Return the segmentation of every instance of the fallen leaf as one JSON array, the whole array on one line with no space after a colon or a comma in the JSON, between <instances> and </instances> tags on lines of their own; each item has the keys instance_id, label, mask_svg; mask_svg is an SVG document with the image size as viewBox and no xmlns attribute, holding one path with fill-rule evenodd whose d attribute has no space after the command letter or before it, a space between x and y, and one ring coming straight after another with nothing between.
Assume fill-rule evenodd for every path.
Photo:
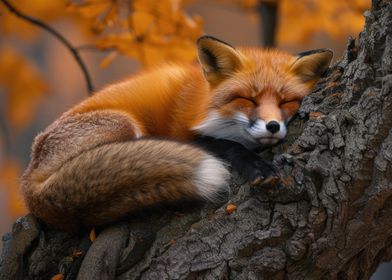
<instances>
[{"instance_id":1,"label":"fallen leaf","mask_svg":"<svg viewBox=\"0 0 392 280\"><path fill-rule=\"evenodd\" d=\"M95 228L92 228L90 232L89 237L90 241L93 242L96 240L96 235Z\"/></svg>"},{"instance_id":2,"label":"fallen leaf","mask_svg":"<svg viewBox=\"0 0 392 280\"><path fill-rule=\"evenodd\" d=\"M324 115L322 112L318 112L314 111L315 112L310 112L309 114L309 118L311 119L315 119L319 118Z\"/></svg>"},{"instance_id":3,"label":"fallen leaf","mask_svg":"<svg viewBox=\"0 0 392 280\"><path fill-rule=\"evenodd\" d=\"M54 275L51 279L52 280L63 280L64 279L64 275L62 274L58 274Z\"/></svg>"},{"instance_id":4,"label":"fallen leaf","mask_svg":"<svg viewBox=\"0 0 392 280\"><path fill-rule=\"evenodd\" d=\"M237 206L234 204L231 203L227 205L226 210L227 214L229 214L229 215L233 213L235 210L236 212Z\"/></svg>"}]
</instances>

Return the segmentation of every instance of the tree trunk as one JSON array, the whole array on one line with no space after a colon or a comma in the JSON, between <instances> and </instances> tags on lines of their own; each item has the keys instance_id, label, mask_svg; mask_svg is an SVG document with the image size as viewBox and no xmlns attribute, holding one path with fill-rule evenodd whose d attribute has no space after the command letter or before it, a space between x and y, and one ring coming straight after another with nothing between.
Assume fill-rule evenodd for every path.
<instances>
[{"instance_id":1,"label":"tree trunk","mask_svg":"<svg viewBox=\"0 0 392 280\"><path fill-rule=\"evenodd\" d=\"M47 279L59 273L65 274L65 279L180 279L368 279L382 261L391 260L392 254L392 35L392 2L388 0L374 0L372 10L365 13L366 25L357 45L351 38L343 59L331 69L316 87L313 93L304 100L298 118L292 122L286 143L272 149L275 162L287 176L286 182L280 186L261 188L251 187L234 174L231 184L232 193L229 201L219 205L194 206L182 213L169 210L159 213L155 212L100 230L97 239L91 244L87 235L73 235L50 230L30 216L18 219L11 234L4 237L4 245L0 268L0 279ZM226 208L229 202L238 207L231 214ZM271 150L262 153L267 157Z\"/></svg>"},{"instance_id":2,"label":"tree trunk","mask_svg":"<svg viewBox=\"0 0 392 280\"><path fill-rule=\"evenodd\" d=\"M261 41L261 45L266 48L271 48L276 46L276 34L278 19L278 7L279 1L266 1L260 0L257 8L260 16Z\"/></svg>"}]
</instances>

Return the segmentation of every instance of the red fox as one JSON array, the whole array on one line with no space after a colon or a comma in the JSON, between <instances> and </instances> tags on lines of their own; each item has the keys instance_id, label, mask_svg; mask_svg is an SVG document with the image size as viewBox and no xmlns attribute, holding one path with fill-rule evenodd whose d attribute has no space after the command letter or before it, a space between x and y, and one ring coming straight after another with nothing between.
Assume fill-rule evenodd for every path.
<instances>
[{"instance_id":1,"label":"red fox","mask_svg":"<svg viewBox=\"0 0 392 280\"><path fill-rule=\"evenodd\" d=\"M192 65L169 64L140 74L108 86L66 112L35 139L32 148L31 161L22 178L22 191L29 211L52 227L64 230L76 230L87 227L104 225L123 218L143 208L163 203L175 203L179 201L201 199L214 200L221 191L225 191L229 177L229 165L236 169L248 180L259 182L276 175L274 167L252 151L261 145L275 144L286 136L286 123L298 110L301 101L329 66L333 53L326 48L293 55L279 50L263 50L256 48L237 48L210 36L203 36L196 41L200 66Z\"/></svg>"}]
</instances>

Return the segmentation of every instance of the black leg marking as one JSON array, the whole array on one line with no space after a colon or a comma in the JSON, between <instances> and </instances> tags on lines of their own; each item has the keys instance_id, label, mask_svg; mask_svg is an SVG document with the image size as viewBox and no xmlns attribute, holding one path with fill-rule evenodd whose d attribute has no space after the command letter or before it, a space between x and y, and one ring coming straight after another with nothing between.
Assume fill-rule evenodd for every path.
<instances>
[{"instance_id":1,"label":"black leg marking","mask_svg":"<svg viewBox=\"0 0 392 280\"><path fill-rule=\"evenodd\" d=\"M274 166L269 162L263 159L255 153L247 149L239 143L233 141L222 139L217 139L210 137L201 137L196 140L195 144L201 147L217 157L231 164L232 168L239 172L243 177L253 184L256 185L272 183L278 178L277 173L278 173Z\"/></svg>"}]
</instances>

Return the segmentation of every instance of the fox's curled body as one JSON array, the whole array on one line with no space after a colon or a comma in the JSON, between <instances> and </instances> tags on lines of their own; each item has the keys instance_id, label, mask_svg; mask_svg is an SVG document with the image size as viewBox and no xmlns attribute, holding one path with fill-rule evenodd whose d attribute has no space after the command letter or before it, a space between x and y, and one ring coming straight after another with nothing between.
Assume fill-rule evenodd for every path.
<instances>
[{"instance_id":1,"label":"fox's curled body","mask_svg":"<svg viewBox=\"0 0 392 280\"><path fill-rule=\"evenodd\" d=\"M107 224L148 206L185 200L204 199L213 200L219 192L227 188L226 183L229 177L228 162L233 166L242 166L248 179L271 175L271 168L250 150L262 144L273 144L285 136L285 123L297 110L301 99L307 94L331 60L331 51L320 50L301 56L293 56L284 52L249 49L236 49L214 38L206 36L198 40L199 59L202 68L192 65L167 65L109 86L72 108L36 137L32 149L32 159L22 178L22 190L27 205L31 212L53 227L68 230L76 230L82 227ZM212 141L203 139L198 146L191 141L203 136L211 137Z\"/></svg>"}]
</instances>

